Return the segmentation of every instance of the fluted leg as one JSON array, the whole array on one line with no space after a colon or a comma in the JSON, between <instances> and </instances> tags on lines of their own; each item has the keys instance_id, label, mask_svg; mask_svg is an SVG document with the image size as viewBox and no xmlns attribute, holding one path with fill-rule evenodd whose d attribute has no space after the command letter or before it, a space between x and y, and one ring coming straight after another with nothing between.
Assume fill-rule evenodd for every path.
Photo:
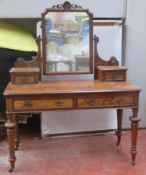
<instances>
[{"instance_id":1,"label":"fluted leg","mask_svg":"<svg viewBox=\"0 0 146 175\"><path fill-rule=\"evenodd\" d=\"M10 167L9 172L12 172L15 166L16 157L15 156L15 151L14 147L15 143L14 145L15 133L15 129L16 125L13 119L13 115L8 114L7 117L7 121L5 125L5 126L7 129L8 144L9 148L9 157Z\"/></svg>"},{"instance_id":2,"label":"fluted leg","mask_svg":"<svg viewBox=\"0 0 146 175\"><path fill-rule=\"evenodd\" d=\"M123 109L117 109L117 127L118 125L117 130L116 136L117 134L117 143L115 144L119 145L121 140L122 132L122 123L123 113Z\"/></svg>"},{"instance_id":3,"label":"fluted leg","mask_svg":"<svg viewBox=\"0 0 146 175\"><path fill-rule=\"evenodd\" d=\"M138 123L140 120L137 115L138 111L138 110L137 108L133 108L132 110L133 114L130 118L131 124L131 151L132 161L132 165L135 165L135 160L137 152L137 147L136 149L137 143L137 137L138 131L137 133L138 127Z\"/></svg>"},{"instance_id":4,"label":"fluted leg","mask_svg":"<svg viewBox=\"0 0 146 175\"><path fill-rule=\"evenodd\" d=\"M19 146L19 127L18 116L17 115L13 115L13 119L16 124L15 129L15 150L18 150Z\"/></svg>"}]
</instances>

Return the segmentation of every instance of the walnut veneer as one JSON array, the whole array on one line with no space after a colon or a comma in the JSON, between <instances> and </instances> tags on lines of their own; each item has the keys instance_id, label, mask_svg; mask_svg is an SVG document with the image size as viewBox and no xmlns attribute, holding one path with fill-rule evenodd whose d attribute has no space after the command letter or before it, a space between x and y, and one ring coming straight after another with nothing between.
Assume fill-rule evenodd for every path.
<instances>
[{"instance_id":1,"label":"walnut veneer","mask_svg":"<svg viewBox=\"0 0 146 175\"><path fill-rule=\"evenodd\" d=\"M104 81L126 81L126 74L127 68L126 68L122 66L97 66L97 75L99 80Z\"/></svg>"},{"instance_id":2,"label":"walnut veneer","mask_svg":"<svg viewBox=\"0 0 146 175\"><path fill-rule=\"evenodd\" d=\"M14 83L18 84L27 83L38 83L39 79L40 69L37 67L28 67L22 68L24 67L20 67L18 68L13 68L10 70L11 78L11 82Z\"/></svg>"},{"instance_id":3,"label":"walnut veneer","mask_svg":"<svg viewBox=\"0 0 146 175\"><path fill-rule=\"evenodd\" d=\"M97 80L87 80L85 81L81 80L73 81L58 81L40 82L37 84L15 84L9 83L4 93L6 97L7 109L7 116L8 120L6 124L8 136L9 148L9 160L11 165L10 172L14 169L16 157L14 148L18 149L19 143L18 131L18 118L20 113L29 113L47 111L52 110L56 110L67 109L65 110L74 109L82 109L113 108L117 108L118 128L117 133L118 139L117 144L119 144L121 139L121 133L122 109L127 108L131 108L133 113L131 119L131 125L132 143L131 148L132 164L135 164L136 148L137 131L138 123L139 119L137 118L139 95L140 89L134 85L130 84L126 82L100 82Z\"/></svg>"}]
</instances>

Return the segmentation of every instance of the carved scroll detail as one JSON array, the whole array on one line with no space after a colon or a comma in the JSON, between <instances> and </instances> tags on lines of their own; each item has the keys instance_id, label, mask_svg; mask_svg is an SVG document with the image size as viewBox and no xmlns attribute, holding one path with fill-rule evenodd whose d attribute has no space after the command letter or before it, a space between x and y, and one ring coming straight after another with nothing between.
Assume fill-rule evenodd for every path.
<instances>
[{"instance_id":1,"label":"carved scroll detail","mask_svg":"<svg viewBox=\"0 0 146 175\"><path fill-rule=\"evenodd\" d=\"M20 57L18 57L16 62L15 63L14 67L39 67L40 65L39 66L40 63L38 59L31 60L29 61L25 61L24 58Z\"/></svg>"},{"instance_id":2,"label":"carved scroll detail","mask_svg":"<svg viewBox=\"0 0 146 175\"><path fill-rule=\"evenodd\" d=\"M97 45L99 41L99 39L95 34L94 37L94 53L95 63L95 67L100 65L101 66L112 66L119 65L119 63L117 59L115 59L117 58L113 56L108 59L110 60L107 61L101 58L98 53L97 49Z\"/></svg>"},{"instance_id":3,"label":"carved scroll detail","mask_svg":"<svg viewBox=\"0 0 146 175\"><path fill-rule=\"evenodd\" d=\"M79 9L83 7L73 4L72 5L69 1L65 1L63 4L59 4L52 6L52 8L59 9L66 9L64 10L71 9Z\"/></svg>"}]
</instances>

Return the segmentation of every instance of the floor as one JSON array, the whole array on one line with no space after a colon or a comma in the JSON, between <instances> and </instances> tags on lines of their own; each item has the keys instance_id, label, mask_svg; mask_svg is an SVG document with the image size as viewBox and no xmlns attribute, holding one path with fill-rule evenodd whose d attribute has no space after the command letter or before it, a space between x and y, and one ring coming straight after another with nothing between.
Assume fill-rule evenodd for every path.
<instances>
[{"instance_id":1,"label":"floor","mask_svg":"<svg viewBox=\"0 0 146 175\"><path fill-rule=\"evenodd\" d=\"M122 140L120 146L116 146L116 135L87 136L67 138L51 138L46 140L42 140L37 132L29 129L22 129L21 136L21 142L19 150L16 153L17 158L15 171L11 175L146 175L146 130L140 130L138 140L138 153L136 158L137 162L136 166L131 166L130 147L130 131L124 131L123 133ZM8 148L6 140L0 142L0 175L9 175L11 174L7 172L9 167L8 158L7 156Z\"/></svg>"}]
</instances>

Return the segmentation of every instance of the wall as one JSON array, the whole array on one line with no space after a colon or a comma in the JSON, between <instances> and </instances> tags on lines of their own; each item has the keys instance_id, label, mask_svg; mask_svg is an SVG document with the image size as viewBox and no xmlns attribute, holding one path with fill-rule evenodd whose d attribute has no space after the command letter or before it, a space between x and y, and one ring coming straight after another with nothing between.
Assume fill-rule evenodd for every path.
<instances>
[{"instance_id":1,"label":"wall","mask_svg":"<svg viewBox=\"0 0 146 175\"><path fill-rule=\"evenodd\" d=\"M27 18L25 17L31 18L35 17L40 17L40 15L44 10L45 8L50 7L55 4L59 4L64 2L66 0L10 0L0 0L0 17L4 18L5 17L16 18L14 17L23 18ZM91 10L94 14L95 17L121 17L125 16L125 14L126 0L109 0L111 1L103 0L92 0L88 1L82 0L70 0L70 2L74 4L78 4L85 8L87 8Z\"/></svg>"},{"instance_id":2,"label":"wall","mask_svg":"<svg viewBox=\"0 0 146 175\"><path fill-rule=\"evenodd\" d=\"M127 9L127 17L125 29L125 42L124 40L125 46L125 57L125 63L128 68L128 81L129 81L136 84L137 85L142 88L142 91L140 97L140 104L139 117L142 119L139 126L144 127L146 126L146 118L145 120L146 112L146 82L145 78L146 72L146 12L146 1L144 0L139 1L135 0L128 0ZM128 120L124 120L124 124L127 128L129 126L129 122ZM132 114L128 112L128 111L124 114L130 116Z\"/></svg>"}]
</instances>

